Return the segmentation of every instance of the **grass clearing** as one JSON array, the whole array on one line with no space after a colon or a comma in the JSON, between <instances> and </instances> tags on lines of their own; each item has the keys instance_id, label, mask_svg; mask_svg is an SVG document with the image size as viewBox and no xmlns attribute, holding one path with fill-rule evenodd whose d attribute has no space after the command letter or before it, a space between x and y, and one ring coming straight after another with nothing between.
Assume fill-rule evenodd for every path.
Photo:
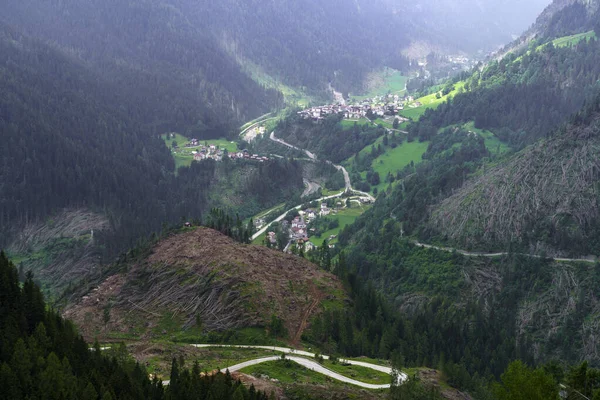
<instances>
[{"instance_id":1,"label":"grass clearing","mask_svg":"<svg viewBox=\"0 0 600 400\"><path fill-rule=\"evenodd\" d=\"M326 377L326 376L310 370L290 360L277 360L256 365L245 368L240 371L244 373L256 376L267 376L272 379L276 379L280 382L289 384L294 383L299 383L322 384L334 381L330 378Z\"/></svg>"},{"instance_id":2,"label":"grass clearing","mask_svg":"<svg viewBox=\"0 0 600 400\"><path fill-rule=\"evenodd\" d=\"M337 237L342 229L346 226L355 222L357 218L365 212L369 208L364 206L360 206L356 203L352 203L352 208L341 209L336 215L330 215L324 218L328 220L339 220L339 227L322 233L320 237L312 236L310 238L311 242L315 244L318 247L322 246L324 241L327 240L333 235ZM334 244L337 242L337 238L330 241L329 244Z\"/></svg>"},{"instance_id":3,"label":"grass clearing","mask_svg":"<svg viewBox=\"0 0 600 400\"><path fill-rule=\"evenodd\" d=\"M463 89L465 85L465 81L461 81L454 84L454 90L444 96L441 96L441 92L439 91L420 98L415 101L421 103L422 105L418 107L407 107L403 110L399 111L401 115L414 121L418 120L425 112L428 108L434 109L458 93ZM440 96L438 99L438 93Z\"/></svg>"},{"instance_id":4,"label":"grass clearing","mask_svg":"<svg viewBox=\"0 0 600 400\"><path fill-rule=\"evenodd\" d=\"M365 367L347 364L343 364L339 362L333 362L330 360L324 360L323 365L326 368L345 376L365 383L376 384L387 384L391 382L391 376L382 372Z\"/></svg>"},{"instance_id":5,"label":"grass clearing","mask_svg":"<svg viewBox=\"0 0 600 400\"><path fill-rule=\"evenodd\" d=\"M353 128L355 124L359 126L372 124L371 123L371 121L366 118L362 118L358 120L347 120L345 119L340 122L344 130L345 129L349 129Z\"/></svg>"},{"instance_id":6,"label":"grass clearing","mask_svg":"<svg viewBox=\"0 0 600 400\"><path fill-rule=\"evenodd\" d=\"M473 132L475 132L484 138L486 147L492 154L502 154L510 151L511 150L510 146L500 140L493 132L486 130L475 128L474 122L470 122L463 125L463 128Z\"/></svg>"},{"instance_id":7,"label":"grass clearing","mask_svg":"<svg viewBox=\"0 0 600 400\"><path fill-rule=\"evenodd\" d=\"M584 40L587 41L593 38L596 38L596 34L593 30L590 31L574 35L563 37L556 39L552 42L555 47L564 47L571 46L575 45Z\"/></svg>"},{"instance_id":8,"label":"grass clearing","mask_svg":"<svg viewBox=\"0 0 600 400\"><path fill-rule=\"evenodd\" d=\"M373 170L379 173L381 183L373 188L377 188L378 192L384 190L390 184L384 180L389 173L393 174L400 170L401 170L412 162L415 164L421 163L423 154L427 151L430 142L420 142L416 140L412 142L405 142L393 149L390 148L386 149L385 153L373 160L372 165Z\"/></svg>"},{"instance_id":9,"label":"grass clearing","mask_svg":"<svg viewBox=\"0 0 600 400\"><path fill-rule=\"evenodd\" d=\"M254 81L268 88L276 89L282 93L287 104L300 107L305 108L314 103L317 103L322 100L309 95L303 90L289 86L265 72L260 66L246 59L243 66L246 71Z\"/></svg>"}]
</instances>

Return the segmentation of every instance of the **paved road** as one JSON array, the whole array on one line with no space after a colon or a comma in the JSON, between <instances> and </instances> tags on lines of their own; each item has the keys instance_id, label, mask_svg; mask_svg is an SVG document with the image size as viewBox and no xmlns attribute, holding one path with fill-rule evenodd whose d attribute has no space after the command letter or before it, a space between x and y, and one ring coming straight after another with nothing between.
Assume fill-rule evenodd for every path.
<instances>
[{"instance_id":1,"label":"paved road","mask_svg":"<svg viewBox=\"0 0 600 400\"><path fill-rule=\"evenodd\" d=\"M505 256L511 254L507 252L489 253L475 252L470 252L463 250L453 248L443 247L425 244L418 242L412 242L419 247L433 249L448 252L455 252L462 255L470 257L486 257L491 258ZM555 261L562 262L577 262L596 263L596 260L592 259L583 259L561 258L551 258ZM541 256L522 253L516 253L516 254L533 258L542 258Z\"/></svg>"},{"instance_id":2,"label":"paved road","mask_svg":"<svg viewBox=\"0 0 600 400\"><path fill-rule=\"evenodd\" d=\"M303 357L314 358L316 354L308 352L289 348L269 346L233 345L196 344L191 345L198 348L221 347L245 348L271 350L286 354L286 358L314 371L330 377L339 381L370 389L385 389L390 387L390 384L378 385L365 383L349 378L325 368L319 363ZM252 365L256 365L262 363L281 359L281 356L271 356L248 361L225 368L232 372L238 371ZM340 362L372 369L381 372L392 375L392 368L369 363L351 360L346 360L340 359ZM399 383L404 382L407 378L407 374L401 373L398 378ZM323 356L324 359L329 359L329 356Z\"/></svg>"},{"instance_id":3,"label":"paved road","mask_svg":"<svg viewBox=\"0 0 600 400\"><path fill-rule=\"evenodd\" d=\"M267 231L273 223L282 221L285 217L290 211L299 210L302 208L302 204L292 208L286 211L274 220L269 223L264 227L260 230L255 233L251 238L252 242ZM344 193L343 191L339 193L334 195L333 195L320 198L314 201L322 202L331 199L341 197Z\"/></svg>"},{"instance_id":4,"label":"paved road","mask_svg":"<svg viewBox=\"0 0 600 400\"><path fill-rule=\"evenodd\" d=\"M373 203L376 199L371 194L353 189L351 185L351 181L347 170L342 166L334 164L330 161L324 161L340 170L344 174L345 184L345 191L342 191L334 195L323 197L315 201L320 202L335 198L338 198L348 191L369 199ZM281 215L254 234L251 238L252 241L259 237L267 231L273 223L282 221L290 211L299 210L303 207L300 205L286 211ZM274 130L270 135L270 139L287 147L303 152L308 156L310 160L316 161L317 157L315 154L307 150L299 148L280 139L275 136Z\"/></svg>"},{"instance_id":5,"label":"paved road","mask_svg":"<svg viewBox=\"0 0 600 400\"><path fill-rule=\"evenodd\" d=\"M270 135L270 139L287 147L303 152L312 160L316 160L316 155L311 152L310 151L299 148L284 141L275 137L275 131L272 131Z\"/></svg>"},{"instance_id":6,"label":"paved road","mask_svg":"<svg viewBox=\"0 0 600 400\"><path fill-rule=\"evenodd\" d=\"M352 187L350 177L348 171L343 166L334 164L334 163L328 160L324 161L342 172L344 176L346 190L351 191L360 195L369 198L373 203L376 199L370 194L356 190ZM280 139L275 137L275 132L273 131L270 135L270 139L287 147L292 148L296 150L304 152L311 160L315 161L317 160L317 156L309 151L304 149L299 148Z\"/></svg>"}]
</instances>

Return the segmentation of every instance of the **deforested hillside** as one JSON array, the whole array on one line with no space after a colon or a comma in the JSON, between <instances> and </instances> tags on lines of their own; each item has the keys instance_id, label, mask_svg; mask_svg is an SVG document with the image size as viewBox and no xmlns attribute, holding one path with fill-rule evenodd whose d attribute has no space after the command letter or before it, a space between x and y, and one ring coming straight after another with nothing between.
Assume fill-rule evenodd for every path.
<instances>
[{"instance_id":1,"label":"deforested hillside","mask_svg":"<svg viewBox=\"0 0 600 400\"><path fill-rule=\"evenodd\" d=\"M506 248L511 243L529 251L577 255L600 254L600 244L598 236L600 225L600 189L597 183L600 176L600 121L597 103L595 108L590 108L572 124L562 129L551 138L538 143L494 167L488 168L464 186L459 192L445 200L433 211L429 225L430 229L460 246L468 248Z\"/></svg>"},{"instance_id":2,"label":"deforested hillside","mask_svg":"<svg viewBox=\"0 0 600 400\"><path fill-rule=\"evenodd\" d=\"M151 338L188 330L198 335L254 327L266 328L271 335L297 341L313 316L323 309L324 302L342 304L344 297L341 285L334 276L321 270L313 264L301 258L274 251L260 246L242 245L216 231L206 228L194 228L188 231L170 236L154 245L146 258L130 261L123 261L117 272L107 277L67 308L65 315L76 322L86 337L99 336L109 338L116 334L129 335L139 338Z\"/></svg>"}]
</instances>

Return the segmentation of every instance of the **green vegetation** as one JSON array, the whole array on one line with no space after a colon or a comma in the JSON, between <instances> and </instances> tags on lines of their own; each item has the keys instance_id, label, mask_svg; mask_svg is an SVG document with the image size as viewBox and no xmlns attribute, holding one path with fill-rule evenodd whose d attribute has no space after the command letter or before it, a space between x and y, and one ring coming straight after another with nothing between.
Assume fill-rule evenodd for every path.
<instances>
[{"instance_id":1,"label":"green vegetation","mask_svg":"<svg viewBox=\"0 0 600 400\"><path fill-rule=\"evenodd\" d=\"M488 130L476 128L474 122L470 122L463 125L462 128L463 129L474 132L484 138L485 145L488 150L493 154L497 155L511 151L511 149L509 145L503 142L492 132Z\"/></svg>"},{"instance_id":2,"label":"green vegetation","mask_svg":"<svg viewBox=\"0 0 600 400\"><path fill-rule=\"evenodd\" d=\"M243 68L249 73L253 80L262 86L267 88L274 89L282 93L285 99L285 103L294 107L306 108L320 99L309 95L302 89L292 87L273 77L268 74L258 65L248 60L245 59Z\"/></svg>"},{"instance_id":3,"label":"green vegetation","mask_svg":"<svg viewBox=\"0 0 600 400\"><path fill-rule=\"evenodd\" d=\"M153 355L144 360L148 365L148 370L150 373L157 374L162 378L168 377L169 369L173 354L182 353L186 354L187 361L198 363L202 371L210 372L217 370L225 371L227 367L251 360L281 354L270 350L219 347L201 348L193 348L188 345L184 345L176 343L160 342L155 344L161 348L160 354Z\"/></svg>"},{"instance_id":4,"label":"green vegetation","mask_svg":"<svg viewBox=\"0 0 600 400\"><path fill-rule=\"evenodd\" d=\"M247 367L241 370L240 372L258 377L263 376L267 376L272 379L276 379L282 383L304 383L319 384L332 383L333 380L319 373L310 370L290 360L277 360Z\"/></svg>"},{"instance_id":5,"label":"green vegetation","mask_svg":"<svg viewBox=\"0 0 600 400\"><path fill-rule=\"evenodd\" d=\"M306 120L298 115L292 115L281 121L276 129L278 137L291 144L303 149L307 149L315 153L323 159L329 160L335 163L340 163L365 147L373 143L385 133L385 129L371 125L354 125L346 130L342 124L343 117L339 115L331 115L319 124L315 124L310 120Z\"/></svg>"},{"instance_id":6,"label":"green vegetation","mask_svg":"<svg viewBox=\"0 0 600 400\"><path fill-rule=\"evenodd\" d=\"M442 90L432 94L430 94L415 100L415 103L412 103L413 105L417 102L421 103L421 106L415 107L407 106L404 110L400 111L401 115L414 121L418 120L429 109L435 109L448 100L464 90L466 81L460 81L452 85L452 89L446 94L444 96Z\"/></svg>"},{"instance_id":7,"label":"green vegetation","mask_svg":"<svg viewBox=\"0 0 600 400\"><path fill-rule=\"evenodd\" d=\"M366 118L362 118L359 120L349 120L345 119L340 122L341 126L345 129L348 129L352 128L356 125L362 126L363 125L368 125L372 124L372 122Z\"/></svg>"},{"instance_id":8,"label":"green vegetation","mask_svg":"<svg viewBox=\"0 0 600 400\"><path fill-rule=\"evenodd\" d=\"M321 233L320 237L315 236L311 236L310 240L318 247L322 246L324 241L328 239L328 244L336 244L339 232L347 226L353 224L357 218L365 212L369 208L352 202L352 208L341 209L337 214L324 217L321 218L325 221L338 221L339 226ZM336 239L330 240L330 236L336 236ZM340 199L340 201L345 201L344 199Z\"/></svg>"},{"instance_id":9,"label":"green vegetation","mask_svg":"<svg viewBox=\"0 0 600 400\"><path fill-rule=\"evenodd\" d=\"M380 177L384 177L390 174L394 174L409 165L421 163L423 154L427 151L429 144L428 142L423 142L415 141L413 142L406 142L394 148L386 148L386 152L373 160L372 165L373 170L379 173ZM379 185L373 186L380 191L385 188L390 183L382 182Z\"/></svg>"},{"instance_id":10,"label":"green vegetation","mask_svg":"<svg viewBox=\"0 0 600 400\"><path fill-rule=\"evenodd\" d=\"M391 381L391 376L387 374L370 368L348 364L346 364L341 361L324 360L322 364L325 368L338 373L342 375L365 383L376 384L389 384Z\"/></svg>"},{"instance_id":11,"label":"green vegetation","mask_svg":"<svg viewBox=\"0 0 600 400\"><path fill-rule=\"evenodd\" d=\"M553 45L557 47L573 46L584 40L588 41L593 38L596 39L596 32L592 31L582 33L573 35L559 38L552 41Z\"/></svg>"}]
</instances>

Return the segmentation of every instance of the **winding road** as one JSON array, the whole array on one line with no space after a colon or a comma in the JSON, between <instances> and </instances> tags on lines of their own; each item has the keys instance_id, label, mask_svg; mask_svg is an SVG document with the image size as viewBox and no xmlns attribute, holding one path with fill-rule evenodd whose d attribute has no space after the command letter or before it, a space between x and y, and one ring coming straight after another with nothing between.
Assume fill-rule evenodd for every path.
<instances>
[{"instance_id":1,"label":"winding road","mask_svg":"<svg viewBox=\"0 0 600 400\"><path fill-rule=\"evenodd\" d=\"M446 252L455 252L464 256L471 257L483 257L492 258L506 256L512 253L506 252L491 253L473 252L452 248L435 246L418 242L413 242L416 246L429 249L433 249ZM583 258L576 259L570 258L558 258L544 257L537 255L528 254L524 253L514 253L512 254L516 254L528 257L541 259L542 258L549 258L555 261L560 262L577 262L596 263L598 260L590 258L589 259Z\"/></svg>"},{"instance_id":2,"label":"winding road","mask_svg":"<svg viewBox=\"0 0 600 400\"><path fill-rule=\"evenodd\" d=\"M314 200L315 201L320 202L339 197L348 192L367 198L373 203L376 199L371 194L353 189L351 183L349 174L343 166L334 164L331 161L325 160L325 162L333 166L343 173L345 182L345 190L339 193ZM286 211L254 234L250 239L254 241L268 230L273 223L282 221L290 211L299 210L303 207L301 204ZM282 145L302 152L306 154L310 160L315 161L317 160L317 156L308 150L299 148L280 139L275 136L274 130L270 135L271 140Z\"/></svg>"},{"instance_id":3,"label":"winding road","mask_svg":"<svg viewBox=\"0 0 600 400\"><path fill-rule=\"evenodd\" d=\"M282 347L266 346L238 345L193 344L192 346L199 348L224 347L233 348L259 349L268 350L279 352L286 354L286 359L293 361L315 372L325 375L342 382L369 389L385 389L390 388L391 384L385 384L379 385L366 383L353 379L347 377L324 367L314 360L315 354L309 352ZM239 371L250 366L273 361L280 360L281 356L271 356L260 358L229 366L223 369L232 372ZM364 367L390 375L393 373L392 368L364 362L351 360L340 359L339 361L343 363ZM398 374L398 383L403 383L409 377L404 373ZM329 359L329 356L323 356L324 359Z\"/></svg>"}]
</instances>

